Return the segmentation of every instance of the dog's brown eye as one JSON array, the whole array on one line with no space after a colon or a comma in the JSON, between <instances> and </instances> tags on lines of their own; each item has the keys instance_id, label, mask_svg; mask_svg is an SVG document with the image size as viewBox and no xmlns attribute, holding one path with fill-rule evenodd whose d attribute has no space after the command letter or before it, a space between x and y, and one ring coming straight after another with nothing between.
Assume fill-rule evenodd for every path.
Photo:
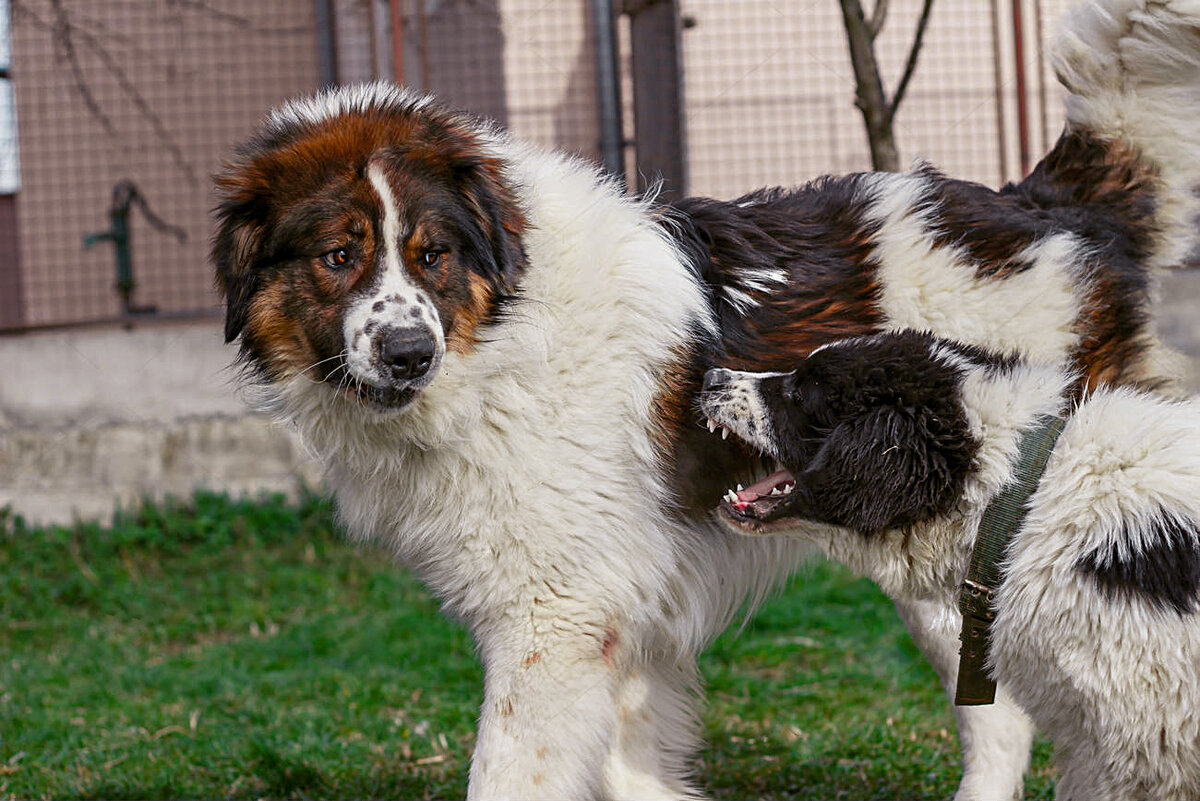
<instances>
[{"instance_id":1,"label":"dog's brown eye","mask_svg":"<svg viewBox=\"0 0 1200 801\"><path fill-rule=\"evenodd\" d=\"M424 266L428 269L437 267L441 262L444 252L444 251L429 250L424 252L422 259Z\"/></svg>"},{"instance_id":2,"label":"dog's brown eye","mask_svg":"<svg viewBox=\"0 0 1200 801\"><path fill-rule=\"evenodd\" d=\"M322 259L326 266L331 269L338 270L347 268L351 263L352 259L349 251L345 248L338 248L323 255Z\"/></svg>"}]
</instances>

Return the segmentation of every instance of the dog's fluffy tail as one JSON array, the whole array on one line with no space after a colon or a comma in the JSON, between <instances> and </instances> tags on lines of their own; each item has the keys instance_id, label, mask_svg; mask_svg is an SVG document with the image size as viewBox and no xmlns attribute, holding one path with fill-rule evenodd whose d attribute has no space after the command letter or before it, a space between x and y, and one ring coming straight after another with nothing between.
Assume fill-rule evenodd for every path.
<instances>
[{"instance_id":1,"label":"dog's fluffy tail","mask_svg":"<svg viewBox=\"0 0 1200 801\"><path fill-rule=\"evenodd\" d=\"M1058 77L1070 93L1067 102L1067 139L1072 133L1100 141L1104 151L1102 158L1110 168L1105 183L1111 184L1118 175L1128 191L1136 184L1151 194L1153 225L1157 232L1145 262L1147 266L1170 267L1200 258L1200 0L1095 0L1075 7L1067 17L1052 53Z\"/></svg>"}]
</instances>

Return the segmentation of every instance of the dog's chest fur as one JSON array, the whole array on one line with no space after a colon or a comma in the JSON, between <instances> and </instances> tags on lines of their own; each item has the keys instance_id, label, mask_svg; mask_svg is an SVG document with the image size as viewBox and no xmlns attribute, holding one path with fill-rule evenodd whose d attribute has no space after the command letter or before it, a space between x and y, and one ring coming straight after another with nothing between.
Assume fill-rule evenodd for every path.
<instances>
[{"instance_id":1,"label":"dog's chest fur","mask_svg":"<svg viewBox=\"0 0 1200 801\"><path fill-rule=\"evenodd\" d=\"M442 374L399 419L372 418L320 393L323 388L295 381L280 394L312 446L324 459L343 522L356 537L379 540L412 566L451 607L450 611L469 617L535 591L533 576L557 576L566 592L581 585L602 585L613 606L625 604L643 588L663 586L662 575L647 575L674 561L668 534L680 525L664 516L671 496L662 476L653 401L672 354L683 350L696 329L707 328L707 302L693 277L679 270L679 255L640 207L614 192L597 191L594 173L561 157L528 150L508 159L521 170L511 176L535 202L528 210L531 230L525 242L531 266L523 278L522 296L502 323L490 329L470 356L448 355ZM575 218L585 212L592 224L580 227ZM626 233L618 239L605 234L614 229Z\"/></svg>"}]
</instances>

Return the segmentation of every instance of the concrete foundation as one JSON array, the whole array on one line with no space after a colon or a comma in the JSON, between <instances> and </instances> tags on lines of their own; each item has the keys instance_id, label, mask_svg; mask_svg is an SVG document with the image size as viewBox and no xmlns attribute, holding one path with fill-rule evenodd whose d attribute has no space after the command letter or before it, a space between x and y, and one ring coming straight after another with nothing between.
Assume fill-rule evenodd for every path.
<instances>
[{"instance_id":1,"label":"concrete foundation","mask_svg":"<svg viewBox=\"0 0 1200 801\"><path fill-rule=\"evenodd\" d=\"M132 330L77 330L0 338L0 502L33 523L68 523L75 519L105 519L117 506L169 495L187 497L198 486L240 494L273 491L294 494L302 481L317 487L320 471L291 432L249 411L238 396L232 363L235 350L222 344L220 325L214 321L186 324L147 323Z\"/></svg>"}]
</instances>

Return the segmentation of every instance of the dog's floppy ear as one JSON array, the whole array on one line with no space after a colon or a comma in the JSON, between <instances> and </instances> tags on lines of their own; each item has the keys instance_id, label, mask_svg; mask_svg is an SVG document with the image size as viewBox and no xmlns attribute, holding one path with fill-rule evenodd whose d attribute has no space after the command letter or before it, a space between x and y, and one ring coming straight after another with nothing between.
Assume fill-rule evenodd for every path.
<instances>
[{"instance_id":1,"label":"dog's floppy ear","mask_svg":"<svg viewBox=\"0 0 1200 801\"><path fill-rule=\"evenodd\" d=\"M826 521L850 527L868 534L925 520L949 510L961 490L975 447L963 421L943 419L928 409L885 404L837 425L827 436L801 479L810 490L814 506Z\"/></svg>"},{"instance_id":2,"label":"dog's floppy ear","mask_svg":"<svg viewBox=\"0 0 1200 801\"><path fill-rule=\"evenodd\" d=\"M526 223L523 212L514 193L506 183L499 159L472 155L459 156L453 163L453 174L463 196L467 199L471 214L487 241L478 248L477 261L478 267L483 274L496 277L509 286L526 261L522 240Z\"/></svg>"},{"instance_id":3,"label":"dog's floppy ear","mask_svg":"<svg viewBox=\"0 0 1200 801\"><path fill-rule=\"evenodd\" d=\"M217 284L226 303L225 342L232 342L243 330L248 320L250 302L257 288L257 277L254 269L262 242L269 201L265 188L247 169L230 172L215 179L222 198L216 210L218 228L214 237L211 257L216 269Z\"/></svg>"}]
</instances>

